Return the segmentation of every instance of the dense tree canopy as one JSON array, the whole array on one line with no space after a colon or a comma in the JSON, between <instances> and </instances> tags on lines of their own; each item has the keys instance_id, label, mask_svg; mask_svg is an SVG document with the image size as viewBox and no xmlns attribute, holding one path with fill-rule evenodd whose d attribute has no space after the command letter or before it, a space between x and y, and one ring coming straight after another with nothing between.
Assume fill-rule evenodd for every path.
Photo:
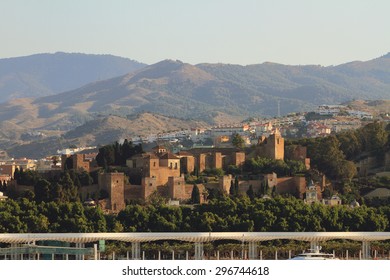
<instances>
[{"instance_id":1,"label":"dense tree canopy","mask_svg":"<svg viewBox=\"0 0 390 280\"><path fill-rule=\"evenodd\" d=\"M134 155L139 154L143 152L142 145L135 145L130 141L126 139L122 145L117 142L113 144L104 146L99 149L99 152L96 158L98 165L105 168L112 165L122 166L126 164L126 160Z\"/></svg>"},{"instance_id":2,"label":"dense tree canopy","mask_svg":"<svg viewBox=\"0 0 390 280\"><path fill-rule=\"evenodd\" d=\"M390 211L386 212L363 206L358 208L350 208L346 206L331 207L320 204L309 205L298 199L278 197L274 199L261 199L255 198L251 201L248 197L234 197L224 196L204 204L198 205L194 209L163 206L129 206L118 215L118 219L124 224L124 229L128 228L132 231L160 231L164 229L170 231L275 231L383 231L389 228L388 216Z\"/></svg>"},{"instance_id":3,"label":"dense tree canopy","mask_svg":"<svg viewBox=\"0 0 390 280\"><path fill-rule=\"evenodd\" d=\"M282 160L274 160L266 158L260 157L255 157L257 158L252 158L245 161L243 167L243 172L249 172L253 174L267 174L275 172L279 176L288 176L307 171L303 162L299 161L289 160L284 161Z\"/></svg>"},{"instance_id":4,"label":"dense tree canopy","mask_svg":"<svg viewBox=\"0 0 390 280\"><path fill-rule=\"evenodd\" d=\"M352 161L360 159L369 156L376 156L382 160L385 152L390 150L390 127L386 127L383 123L377 122L373 122L362 127L356 130L350 130L341 132L324 138L307 139L301 139L287 144L299 144L307 147L308 157L310 157L312 166L320 171L332 179L340 181L350 181L356 174L356 170Z\"/></svg>"},{"instance_id":5,"label":"dense tree canopy","mask_svg":"<svg viewBox=\"0 0 390 280\"><path fill-rule=\"evenodd\" d=\"M222 196L217 199L213 199L207 204L200 204L193 208L168 206L160 202L143 205L129 205L117 215L104 215L100 208L85 207L78 202L42 202L38 203L24 198L17 201L9 200L0 202L0 232L4 233L49 232L101 232L106 231L113 232L118 231L139 232L210 231L253 231L257 232L274 231L369 231L389 231L390 207L386 206L378 208L374 208L363 206L356 208L351 208L347 206L337 206L331 207L320 204L309 205L298 199L278 197L274 199L262 199L256 198L250 199L246 196L236 197Z\"/></svg>"},{"instance_id":6,"label":"dense tree canopy","mask_svg":"<svg viewBox=\"0 0 390 280\"><path fill-rule=\"evenodd\" d=\"M241 149L245 147L245 140L237 133L232 136L232 145L237 148L240 148Z\"/></svg>"}]
</instances>

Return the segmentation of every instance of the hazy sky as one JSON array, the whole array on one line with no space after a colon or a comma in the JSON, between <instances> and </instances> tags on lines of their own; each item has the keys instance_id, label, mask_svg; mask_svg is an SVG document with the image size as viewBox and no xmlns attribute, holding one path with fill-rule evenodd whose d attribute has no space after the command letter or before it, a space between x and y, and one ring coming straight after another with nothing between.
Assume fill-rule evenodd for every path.
<instances>
[{"instance_id":1,"label":"hazy sky","mask_svg":"<svg viewBox=\"0 0 390 280\"><path fill-rule=\"evenodd\" d=\"M193 64L205 62L216 63L253 64L267 61L285 64L308 64L335 65L354 60L369 60L390 52L390 0L196 0L36 0L0 0L0 58L13 57L40 53L60 51L118 55L150 64L166 59L177 59Z\"/></svg>"}]
</instances>

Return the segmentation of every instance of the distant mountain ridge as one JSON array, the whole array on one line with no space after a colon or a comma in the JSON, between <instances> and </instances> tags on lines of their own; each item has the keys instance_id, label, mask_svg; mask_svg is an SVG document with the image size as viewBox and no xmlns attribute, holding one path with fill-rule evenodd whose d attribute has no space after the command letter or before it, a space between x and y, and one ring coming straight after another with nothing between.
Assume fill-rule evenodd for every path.
<instances>
[{"instance_id":1,"label":"distant mountain ridge","mask_svg":"<svg viewBox=\"0 0 390 280\"><path fill-rule=\"evenodd\" d=\"M225 64L204 64L192 65L178 61L168 60L162 61L126 75L103 81L96 82L75 90L52 96L36 99L33 103L39 106L43 104L56 104L56 109L52 110L50 114L81 108L87 113L100 112L113 112L134 113L148 111L183 118L193 118L205 120L212 119L213 112L221 112L233 115L252 115L269 116L276 115L278 111L278 102L281 114L312 109L319 104L335 104L355 99L387 99L390 95L390 57L386 55L379 58L365 62L353 62L337 66L325 67L311 65L307 66L289 66L271 63L244 66Z\"/></svg>"},{"instance_id":2,"label":"distant mountain ridge","mask_svg":"<svg viewBox=\"0 0 390 280\"><path fill-rule=\"evenodd\" d=\"M95 55L76 53L68 53L59 52L52 54L41 54L12 58L0 59L0 103L15 98L34 97L45 96L75 89L89 83L99 80L103 80L125 74L141 68L147 65L130 59L109 55Z\"/></svg>"},{"instance_id":3,"label":"distant mountain ridge","mask_svg":"<svg viewBox=\"0 0 390 280\"><path fill-rule=\"evenodd\" d=\"M147 66L127 74L106 80L96 81L74 90L33 99L13 100L0 105L0 121L9 121L27 129L52 129L67 131L99 115L117 114L122 116L143 112L152 112L183 119L195 119L212 122L215 115L221 113L233 116L276 116L279 111L283 115L291 112L312 110L318 104L336 104L356 99L390 99L390 56L386 55L379 58L364 62L353 62L336 66L324 67L312 65L306 66L289 66L272 63L245 66L225 64L203 64L193 65L179 61L166 60Z\"/></svg>"},{"instance_id":4,"label":"distant mountain ridge","mask_svg":"<svg viewBox=\"0 0 390 280\"><path fill-rule=\"evenodd\" d=\"M84 131L87 125L99 124L107 128L116 126L112 119L108 122L92 122L97 119L101 120L110 115L121 117L147 112L188 121L195 120L214 124L221 123L229 119L243 119L249 116L262 117L282 115L292 112L309 111L322 104L338 104L357 99L371 100L378 99L390 99L390 53L372 60L363 62L356 61L336 66L323 67L314 65L302 66L292 66L270 63L244 66L227 64L203 64L193 65L175 60L165 60L152 65L145 66L125 74L108 79L96 81L75 89L57 94L34 98L13 99L0 105L0 122L5 130L0 133L0 143L19 140L16 136L25 131L41 131L48 135L71 133L82 136L82 129L74 129L83 125ZM89 139L107 139L99 129L90 133ZM148 122L144 122L145 127L151 126ZM94 137L100 132L100 137ZM131 122L125 124L131 126Z\"/></svg>"}]
</instances>

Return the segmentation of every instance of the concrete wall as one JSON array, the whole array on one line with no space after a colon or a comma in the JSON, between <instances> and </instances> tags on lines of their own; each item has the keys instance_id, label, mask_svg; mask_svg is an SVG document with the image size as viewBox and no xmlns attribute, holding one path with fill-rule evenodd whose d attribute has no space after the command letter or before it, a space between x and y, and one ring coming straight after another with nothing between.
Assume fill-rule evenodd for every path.
<instances>
[{"instance_id":1,"label":"concrete wall","mask_svg":"<svg viewBox=\"0 0 390 280\"><path fill-rule=\"evenodd\" d=\"M233 180L232 175L226 175L219 178L219 182L218 187L221 192L227 194L229 194L231 185L231 181Z\"/></svg>"},{"instance_id":2,"label":"concrete wall","mask_svg":"<svg viewBox=\"0 0 390 280\"><path fill-rule=\"evenodd\" d=\"M142 199L143 197L143 186L141 185L125 185L125 196L124 194L125 200L131 201L129 200L135 200Z\"/></svg>"},{"instance_id":3,"label":"concrete wall","mask_svg":"<svg viewBox=\"0 0 390 280\"><path fill-rule=\"evenodd\" d=\"M181 200L186 199L185 185L185 181L184 176L180 176L182 177L169 177L168 180L168 194L169 198L177 200Z\"/></svg>"},{"instance_id":4,"label":"concrete wall","mask_svg":"<svg viewBox=\"0 0 390 280\"><path fill-rule=\"evenodd\" d=\"M146 199L152 194L157 191L157 179L155 178L150 177L146 177L142 179L142 199Z\"/></svg>"}]
</instances>

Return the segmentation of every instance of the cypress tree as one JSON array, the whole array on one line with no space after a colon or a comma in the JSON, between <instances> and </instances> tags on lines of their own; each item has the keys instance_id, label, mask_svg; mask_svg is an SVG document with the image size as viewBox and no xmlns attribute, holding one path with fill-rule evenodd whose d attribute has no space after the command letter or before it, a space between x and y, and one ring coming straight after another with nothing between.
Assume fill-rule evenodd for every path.
<instances>
[{"instance_id":1,"label":"cypress tree","mask_svg":"<svg viewBox=\"0 0 390 280\"><path fill-rule=\"evenodd\" d=\"M239 183L237 175L235 178L234 185L234 192L236 196L238 195L239 191Z\"/></svg>"},{"instance_id":2,"label":"cypress tree","mask_svg":"<svg viewBox=\"0 0 390 280\"><path fill-rule=\"evenodd\" d=\"M235 194L235 190L233 180L231 180L231 186L230 184L229 194L232 196L236 195Z\"/></svg>"},{"instance_id":3,"label":"cypress tree","mask_svg":"<svg viewBox=\"0 0 390 280\"><path fill-rule=\"evenodd\" d=\"M250 185L248 190L247 193L247 194L251 201L253 201L254 197L255 197L254 194L253 188L252 185Z\"/></svg>"},{"instance_id":4,"label":"cypress tree","mask_svg":"<svg viewBox=\"0 0 390 280\"><path fill-rule=\"evenodd\" d=\"M194 184L191 196L191 202L194 204L199 204L200 202L200 192L198 186L195 184Z\"/></svg>"}]
</instances>

